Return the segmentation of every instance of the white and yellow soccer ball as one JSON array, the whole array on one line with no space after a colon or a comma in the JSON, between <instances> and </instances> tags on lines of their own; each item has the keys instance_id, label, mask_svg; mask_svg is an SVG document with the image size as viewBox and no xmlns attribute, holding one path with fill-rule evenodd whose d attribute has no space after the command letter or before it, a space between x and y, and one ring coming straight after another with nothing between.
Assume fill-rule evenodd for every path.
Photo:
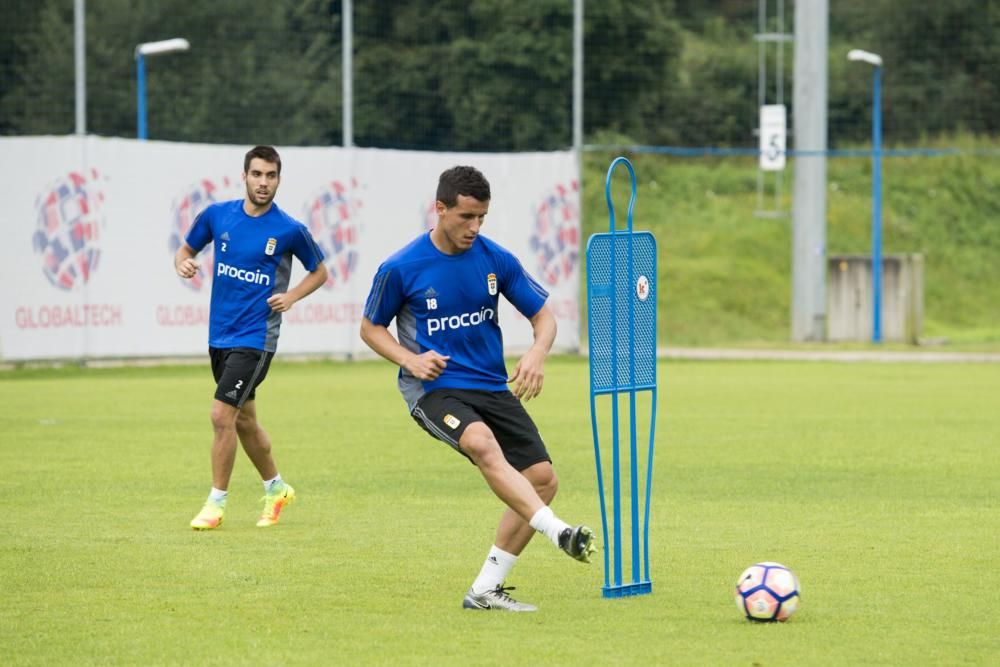
<instances>
[{"instance_id":1,"label":"white and yellow soccer ball","mask_svg":"<svg viewBox=\"0 0 1000 667\"><path fill-rule=\"evenodd\" d=\"M780 563L772 562L760 562L745 569L736 582L735 601L748 620L759 622L787 621L800 605L800 590L798 578L792 571Z\"/></svg>"}]
</instances>

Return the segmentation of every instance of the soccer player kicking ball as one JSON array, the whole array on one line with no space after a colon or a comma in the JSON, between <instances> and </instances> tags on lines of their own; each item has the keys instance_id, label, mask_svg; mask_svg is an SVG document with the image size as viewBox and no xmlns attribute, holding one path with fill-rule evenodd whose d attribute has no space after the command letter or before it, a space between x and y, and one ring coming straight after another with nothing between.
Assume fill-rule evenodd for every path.
<instances>
[{"instance_id":1,"label":"soccer player kicking ball","mask_svg":"<svg viewBox=\"0 0 1000 667\"><path fill-rule=\"evenodd\" d=\"M490 185L474 167L458 166L441 173L437 191L438 225L391 256L379 267L365 306L360 336L376 353L399 366L398 385L414 420L429 434L472 460L494 493L507 505L484 565L463 599L463 608L478 610L536 611L536 607L510 598L504 581L536 530L573 558L587 563L596 549L593 531L585 526L572 527L554 515L549 506L559 485L541 436L521 402L538 396L543 386L543 362L555 338L556 321L545 303L548 293L527 274L513 254L479 234L490 204ZM507 378L498 319L498 301L501 294L531 321L535 341ZM395 318L399 341L386 329Z\"/></svg>"},{"instance_id":2,"label":"soccer player kicking ball","mask_svg":"<svg viewBox=\"0 0 1000 667\"><path fill-rule=\"evenodd\" d=\"M228 486L235 461L237 438L264 481L264 509L256 525L263 528L275 525L283 508L295 498L295 490L282 480L271 453L271 440L256 419L255 389L263 382L274 354L283 312L327 281L327 271L323 263L323 254L306 228L272 203L280 182L281 162L277 151L269 146L256 146L245 155L243 176L246 198L210 205L198 216L174 258L176 272L185 279L193 278L200 268L195 255L210 242L214 242L214 260L209 329L209 356L217 386L211 412L214 435L211 454L213 487L201 511L190 522L192 529L203 530L218 528L223 520ZM294 287L288 289L292 256L296 256L309 273Z\"/></svg>"}]
</instances>

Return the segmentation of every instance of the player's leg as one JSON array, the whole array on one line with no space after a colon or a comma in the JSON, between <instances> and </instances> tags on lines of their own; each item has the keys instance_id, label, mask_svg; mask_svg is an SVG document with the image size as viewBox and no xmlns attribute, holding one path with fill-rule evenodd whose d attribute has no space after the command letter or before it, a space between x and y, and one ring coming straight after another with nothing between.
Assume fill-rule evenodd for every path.
<instances>
[{"instance_id":1,"label":"player's leg","mask_svg":"<svg viewBox=\"0 0 1000 667\"><path fill-rule=\"evenodd\" d=\"M543 533L558 547L577 560L588 562L592 553L596 550L591 529L585 526L572 527L557 517L536 491L531 481L509 463L503 450L490 428L480 421L469 425L459 442L461 448L477 466L492 490L520 519L528 523L535 531ZM516 530L521 530L512 519L511 526Z\"/></svg>"},{"instance_id":2,"label":"player's leg","mask_svg":"<svg viewBox=\"0 0 1000 667\"><path fill-rule=\"evenodd\" d=\"M223 521L228 485L234 465L237 441L237 435L235 426L238 412L236 407L215 399L211 411L211 420L213 428L213 439L211 451L212 487L209 496L201 510L190 523L191 527L197 530L206 530L219 527Z\"/></svg>"},{"instance_id":3,"label":"player's leg","mask_svg":"<svg viewBox=\"0 0 1000 667\"><path fill-rule=\"evenodd\" d=\"M239 411L236 421L236 428L242 447L260 475L264 486L263 509L257 523L257 527L268 527L277 524L282 510L295 499L295 490L281 478L273 457L271 439L258 421L255 400L256 390L266 378L273 354L263 351L246 348L234 350L232 365L241 369L240 376L245 382L237 382L241 390L238 395Z\"/></svg>"},{"instance_id":4,"label":"player's leg","mask_svg":"<svg viewBox=\"0 0 1000 667\"><path fill-rule=\"evenodd\" d=\"M557 530L564 529L569 533L590 530L583 527L572 528L557 518L547 505L556 493L558 482L537 430L518 401L514 400L521 412L515 428L500 419L500 428L506 438L513 441L512 446L501 447L491 427L485 423L479 409L485 412L507 409L510 405L493 400L493 392L453 390L439 390L421 398L413 412L414 419L434 437L447 443L474 463L492 490L508 506L497 529L497 543L492 546L479 574L463 599L463 607L469 609L521 611L536 611L535 606L519 602L510 597L504 584L520 553L536 531L552 534L554 542L560 546Z\"/></svg>"},{"instance_id":5,"label":"player's leg","mask_svg":"<svg viewBox=\"0 0 1000 667\"><path fill-rule=\"evenodd\" d=\"M524 548L536 533L535 529L514 510L507 507L502 516L496 534L494 544L489 551L480 571L463 600L463 607L470 609L498 608L514 611L535 611L535 606L519 602L510 597L507 591L512 589L503 586ZM550 503L556 494L558 482L551 465L548 461L542 461L522 471L522 475L530 481L536 492L546 505Z\"/></svg>"},{"instance_id":6,"label":"player's leg","mask_svg":"<svg viewBox=\"0 0 1000 667\"><path fill-rule=\"evenodd\" d=\"M528 520L546 505L535 489L530 480L512 467L505 457L499 443L490 428L484 423L480 421L468 425L459 441L460 450L472 460L491 489L510 509L522 518Z\"/></svg>"},{"instance_id":7,"label":"player's leg","mask_svg":"<svg viewBox=\"0 0 1000 667\"><path fill-rule=\"evenodd\" d=\"M213 487L202 511L190 524L197 529L211 529L221 524L228 486L234 465L238 435L238 420L243 413L242 432L251 442L252 455L248 452L257 467L262 463L267 473L271 471L266 464L266 459L270 457L270 445L256 421L256 412L253 406L249 410L250 421L242 410L248 402L252 404L256 388L266 376L271 357L271 353L245 348L223 349L210 348L213 374L217 384L211 415L213 430L212 461Z\"/></svg>"},{"instance_id":8,"label":"player's leg","mask_svg":"<svg viewBox=\"0 0 1000 667\"><path fill-rule=\"evenodd\" d=\"M545 534L556 545L577 560L587 561L595 549L592 530L584 526L571 527L557 517L542 499L530 480L520 472L539 462L550 460L537 429L521 403L509 391L497 392L451 389L433 391L421 397L412 412L414 419L432 436L448 444L471 460L477 467L491 489L508 507L537 531ZM493 430L500 431L504 444L502 448Z\"/></svg>"},{"instance_id":9,"label":"player's leg","mask_svg":"<svg viewBox=\"0 0 1000 667\"><path fill-rule=\"evenodd\" d=\"M513 512L517 519L504 513L498 535L502 529L510 540L511 547L523 549L530 537L524 538L525 530L516 519L528 524L532 530L543 533L558 547L576 560L587 562L596 550L593 531L588 527L583 525L572 527L557 516L534 488L531 481L508 462L498 442L490 429L480 422L469 426L460 442L462 448L478 467L492 490ZM471 431L471 438L465 438Z\"/></svg>"},{"instance_id":10,"label":"player's leg","mask_svg":"<svg viewBox=\"0 0 1000 667\"><path fill-rule=\"evenodd\" d=\"M215 399L212 404L211 419L213 430L213 439L211 456L212 466L213 487L222 490L227 490L234 465L237 446L236 422L238 413L238 408Z\"/></svg>"},{"instance_id":11,"label":"player's leg","mask_svg":"<svg viewBox=\"0 0 1000 667\"><path fill-rule=\"evenodd\" d=\"M511 554L519 555L535 534L535 529L516 512L509 508L502 515L497 531L495 541L496 546ZM558 487L558 481L551 463L547 461L542 461L520 472L531 482L533 487L545 505L550 505L556 494Z\"/></svg>"},{"instance_id":12,"label":"player's leg","mask_svg":"<svg viewBox=\"0 0 1000 667\"><path fill-rule=\"evenodd\" d=\"M440 390L424 396L418 401L411 415L417 423L434 438L445 443L474 463L477 462L458 445L470 426L474 426L472 438L478 429L489 435L489 430L470 406L458 399L454 390ZM463 598L463 608L478 610L503 610L519 612L535 611L538 607L513 600L506 591L512 590L503 586L505 578L517 560L517 555L509 553L494 545L491 549L481 572ZM509 484L520 488L521 494L532 493L536 496L533 502L530 498L522 511L529 512L531 507L545 505L527 480L511 468L512 474L505 474L502 466L491 487L497 492L514 497L518 492L507 488ZM490 464L497 458L486 452L484 463Z\"/></svg>"},{"instance_id":13,"label":"player's leg","mask_svg":"<svg viewBox=\"0 0 1000 667\"><path fill-rule=\"evenodd\" d=\"M240 442L244 451L255 467L264 481L270 480L278 476L278 470L273 458L270 438L257 419L255 400L248 400L239 411L236 423L236 427Z\"/></svg>"},{"instance_id":14,"label":"player's leg","mask_svg":"<svg viewBox=\"0 0 1000 667\"><path fill-rule=\"evenodd\" d=\"M257 527L268 527L277 524L282 510L295 499L295 489L282 479L273 458L270 438L257 419L255 400L248 400L241 409L236 424L241 445L260 475L264 486L264 507L257 523Z\"/></svg>"},{"instance_id":15,"label":"player's leg","mask_svg":"<svg viewBox=\"0 0 1000 667\"><path fill-rule=\"evenodd\" d=\"M535 611L538 607L513 600L504 584L524 548L536 531L545 533L558 546L575 558L587 561L594 548L592 542L592 531L584 526L573 528L557 517L548 506L559 486L550 461L540 461L520 472L510 464L489 428L479 421L467 428L460 441L468 455L477 465L490 487L508 506L501 519L494 542L479 573L463 599L463 609L498 609L520 612ZM568 535L583 534L589 539L575 554L568 549ZM499 461L495 455L494 448L499 452ZM522 487L526 483L530 492Z\"/></svg>"},{"instance_id":16,"label":"player's leg","mask_svg":"<svg viewBox=\"0 0 1000 667\"><path fill-rule=\"evenodd\" d=\"M570 526L556 516L549 506L558 486L549 455L537 427L521 402L508 391L487 393L480 401L476 408L489 426L501 448L506 461L532 483L546 504L529 517L505 515L498 530L498 539L508 540L512 549L523 549L531 535L529 528L544 534L557 546L575 559L586 562L596 550L593 531L585 526ZM528 527L517 520L526 520Z\"/></svg>"}]
</instances>

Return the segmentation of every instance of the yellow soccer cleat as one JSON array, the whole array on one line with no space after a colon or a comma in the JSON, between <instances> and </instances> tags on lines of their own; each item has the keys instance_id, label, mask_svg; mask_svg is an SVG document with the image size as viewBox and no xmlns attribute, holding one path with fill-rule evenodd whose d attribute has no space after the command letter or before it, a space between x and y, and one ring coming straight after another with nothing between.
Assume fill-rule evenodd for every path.
<instances>
[{"instance_id":1,"label":"yellow soccer cleat","mask_svg":"<svg viewBox=\"0 0 1000 667\"><path fill-rule=\"evenodd\" d=\"M218 528L223 521L224 505L213 501L209 500L204 505L200 512L191 520L190 524L193 529L198 530L208 530Z\"/></svg>"},{"instance_id":2,"label":"yellow soccer cleat","mask_svg":"<svg viewBox=\"0 0 1000 667\"><path fill-rule=\"evenodd\" d=\"M284 507L292 502L295 497L295 490L289 485L282 482L280 486L275 490L266 494L262 499L265 502L263 511L257 523L257 527L269 527L278 524L280 514Z\"/></svg>"}]
</instances>

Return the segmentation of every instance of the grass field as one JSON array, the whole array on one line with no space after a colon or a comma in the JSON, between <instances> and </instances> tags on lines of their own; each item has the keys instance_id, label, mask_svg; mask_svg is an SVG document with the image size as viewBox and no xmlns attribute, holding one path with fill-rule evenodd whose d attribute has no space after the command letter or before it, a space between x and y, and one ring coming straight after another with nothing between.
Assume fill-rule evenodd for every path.
<instances>
[{"instance_id":1,"label":"grass field","mask_svg":"<svg viewBox=\"0 0 1000 667\"><path fill-rule=\"evenodd\" d=\"M0 612L0 645L5 665L238 665L416 664L687 665L988 665L1000 656L1000 562L1000 409L1000 375L994 365L671 362L662 364L652 524L652 596L621 600L601 599L601 560L589 566L574 562L539 538L529 546L511 578L516 596L540 606L538 614L477 613L460 610L461 599L488 550L500 508L469 464L416 429L395 390L393 369L386 363L276 363L258 396L260 418L272 435L281 472L299 490L299 498L273 530L254 528L261 488L246 457L238 458L224 527L200 534L186 527L208 490L210 372L200 366L95 370L20 370L0 374L0 462L6 489L0 529L0 579L6 600ZM567 520L599 526L587 393L586 361L558 357L548 363L546 392L529 406L552 452L562 485L554 507ZM758 560L779 560L797 572L802 584L803 606L785 625L753 625L741 619L730 594L739 571Z\"/></svg>"}]
</instances>

